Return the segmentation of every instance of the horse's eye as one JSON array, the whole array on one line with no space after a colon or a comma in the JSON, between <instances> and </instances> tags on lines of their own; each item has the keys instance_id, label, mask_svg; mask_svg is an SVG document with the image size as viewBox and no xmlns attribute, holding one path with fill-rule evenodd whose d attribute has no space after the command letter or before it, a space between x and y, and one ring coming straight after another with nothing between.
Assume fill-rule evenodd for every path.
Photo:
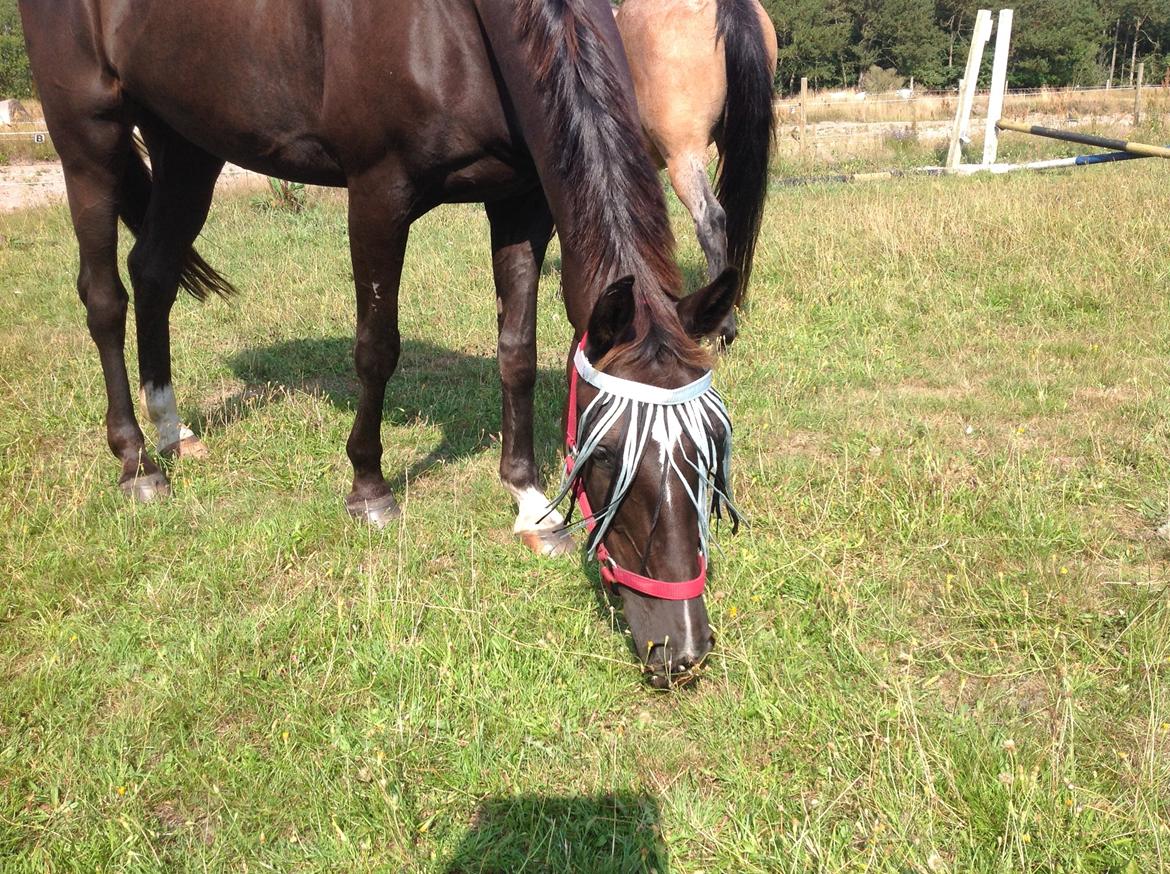
<instances>
[{"instance_id":1,"label":"horse's eye","mask_svg":"<svg viewBox=\"0 0 1170 874\"><path fill-rule=\"evenodd\" d=\"M609 449L604 446L598 446L592 454L592 461L603 468L609 469L613 468L615 459L613 454Z\"/></svg>"}]
</instances>

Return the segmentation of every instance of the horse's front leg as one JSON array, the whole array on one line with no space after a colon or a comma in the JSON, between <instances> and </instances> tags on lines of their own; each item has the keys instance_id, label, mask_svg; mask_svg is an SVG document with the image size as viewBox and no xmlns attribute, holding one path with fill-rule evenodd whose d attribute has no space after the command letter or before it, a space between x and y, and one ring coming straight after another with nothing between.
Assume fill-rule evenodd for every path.
<instances>
[{"instance_id":1,"label":"horse's front leg","mask_svg":"<svg viewBox=\"0 0 1170 874\"><path fill-rule=\"evenodd\" d=\"M382 446L380 433L386 384L398 365L401 347L398 319L398 294L410 222L407 184L395 174L377 172L349 184L349 234L356 291L357 321L354 360L360 387L356 415L346 449L354 470L353 487L345 502L349 513L380 527L399 515L399 509L381 469Z\"/></svg>"},{"instance_id":2,"label":"horse's front leg","mask_svg":"<svg viewBox=\"0 0 1170 874\"><path fill-rule=\"evenodd\" d=\"M572 550L572 539L564 530L563 516L551 510L541 486L533 448L533 401L537 366L536 343L536 314L539 274L554 224L542 191L538 189L521 196L487 204L493 254L493 269L497 295L498 331L498 359L502 390L502 449L499 476L518 504L518 512L513 530L532 551L545 555L562 555Z\"/></svg>"}]
</instances>

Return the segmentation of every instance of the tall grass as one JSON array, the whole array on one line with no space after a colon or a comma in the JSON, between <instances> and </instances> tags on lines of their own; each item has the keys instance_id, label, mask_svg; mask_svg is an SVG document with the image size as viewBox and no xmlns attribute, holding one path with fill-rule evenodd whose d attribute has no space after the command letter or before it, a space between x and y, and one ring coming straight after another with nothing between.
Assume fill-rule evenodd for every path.
<instances>
[{"instance_id":1,"label":"tall grass","mask_svg":"<svg viewBox=\"0 0 1170 874\"><path fill-rule=\"evenodd\" d=\"M798 103L786 100L777 104L777 157L787 169L801 175L837 170L908 168L944 164L955 111L955 94L929 94L909 100L879 95L862 101L828 102L822 97L810 99L803 144L800 138ZM1038 124L1160 143L1170 138L1170 89L1144 88L1140 125L1133 125L1134 89L1056 90L1008 94L1003 116ZM1010 162L1081 154L1091 149L1009 134L1001 140L1001 159ZM971 155L981 155L987 94L977 96L970 127L973 141L969 146Z\"/></svg>"},{"instance_id":2,"label":"tall grass","mask_svg":"<svg viewBox=\"0 0 1170 874\"><path fill-rule=\"evenodd\" d=\"M806 110L807 121L811 124L834 122L870 123L900 123L953 120L957 105L957 92L921 92L903 100L894 93L865 95L863 100L851 95L849 99L833 99L823 94L811 94ZM1009 92L1005 95L1004 114L1115 117L1133 115L1136 89L1119 87L1110 89L1047 89ZM1142 91L1143 106L1156 115L1170 111L1170 88L1146 85ZM797 119L800 99L789 98L777 102L777 116L782 122ZM986 117L988 94L980 91L976 96L973 106L973 115Z\"/></svg>"}]
</instances>

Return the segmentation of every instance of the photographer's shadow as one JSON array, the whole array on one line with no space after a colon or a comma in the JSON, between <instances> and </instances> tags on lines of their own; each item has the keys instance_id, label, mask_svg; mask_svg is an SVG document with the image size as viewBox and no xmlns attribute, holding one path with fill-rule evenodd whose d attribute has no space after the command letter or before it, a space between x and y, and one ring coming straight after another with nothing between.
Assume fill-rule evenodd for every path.
<instances>
[{"instance_id":1,"label":"photographer's shadow","mask_svg":"<svg viewBox=\"0 0 1170 874\"><path fill-rule=\"evenodd\" d=\"M393 489L400 493L406 481L416 479L436 464L467 458L499 445L501 391L496 357L465 354L424 341L404 340L399 365L387 387L383 426L402 427L424 422L437 425L443 434L437 447L389 480ZM230 370L245 384L242 390L201 410L191 425L198 435L245 419L254 410L291 393L304 392L319 396L352 415L356 408L358 385L353 366L353 336L291 340L239 352L229 359ZM538 466L549 471L559 452L563 373L559 370L538 369L534 417L534 442Z\"/></svg>"},{"instance_id":2,"label":"photographer's shadow","mask_svg":"<svg viewBox=\"0 0 1170 874\"><path fill-rule=\"evenodd\" d=\"M662 839L659 802L646 794L622 793L596 796L548 797L534 795L492 798L482 802L475 815L473 826L443 869L447 874L501 874L515 872L581 872L585 874L629 874L635 872L666 874L669 870L668 854Z\"/></svg>"}]
</instances>

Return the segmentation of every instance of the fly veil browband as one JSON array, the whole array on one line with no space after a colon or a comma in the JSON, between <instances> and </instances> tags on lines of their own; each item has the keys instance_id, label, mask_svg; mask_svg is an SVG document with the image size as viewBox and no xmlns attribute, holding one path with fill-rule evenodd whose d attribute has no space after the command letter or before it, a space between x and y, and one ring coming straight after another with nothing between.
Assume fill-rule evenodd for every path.
<instances>
[{"instance_id":1,"label":"fly veil browband","mask_svg":"<svg viewBox=\"0 0 1170 874\"><path fill-rule=\"evenodd\" d=\"M566 439L565 472L561 490L551 504L559 504L566 496L570 497L569 517L574 503L581 507L582 521L589 532L588 555L599 560L601 577L609 587L618 584L659 599L684 600L701 596L706 584L710 534L709 513L721 517L725 507L735 530L740 517L728 494L732 427L723 400L712 386L712 371L679 389L665 389L596 371L585 354L585 336L577 348L570 377ZM673 470L697 512L700 537L697 578L676 582L650 578L621 567L610 555L603 541L631 485L653 430L658 430L664 459L663 484ZM618 463L605 506L594 513L585 491L583 468L617 422L628 412L629 420L624 431ZM683 435L689 437L695 448L694 461L683 452L682 458L698 475L693 490L673 453ZM578 382L583 379L599 392L577 421ZM723 428L722 447L711 436L714 424Z\"/></svg>"}]
</instances>

